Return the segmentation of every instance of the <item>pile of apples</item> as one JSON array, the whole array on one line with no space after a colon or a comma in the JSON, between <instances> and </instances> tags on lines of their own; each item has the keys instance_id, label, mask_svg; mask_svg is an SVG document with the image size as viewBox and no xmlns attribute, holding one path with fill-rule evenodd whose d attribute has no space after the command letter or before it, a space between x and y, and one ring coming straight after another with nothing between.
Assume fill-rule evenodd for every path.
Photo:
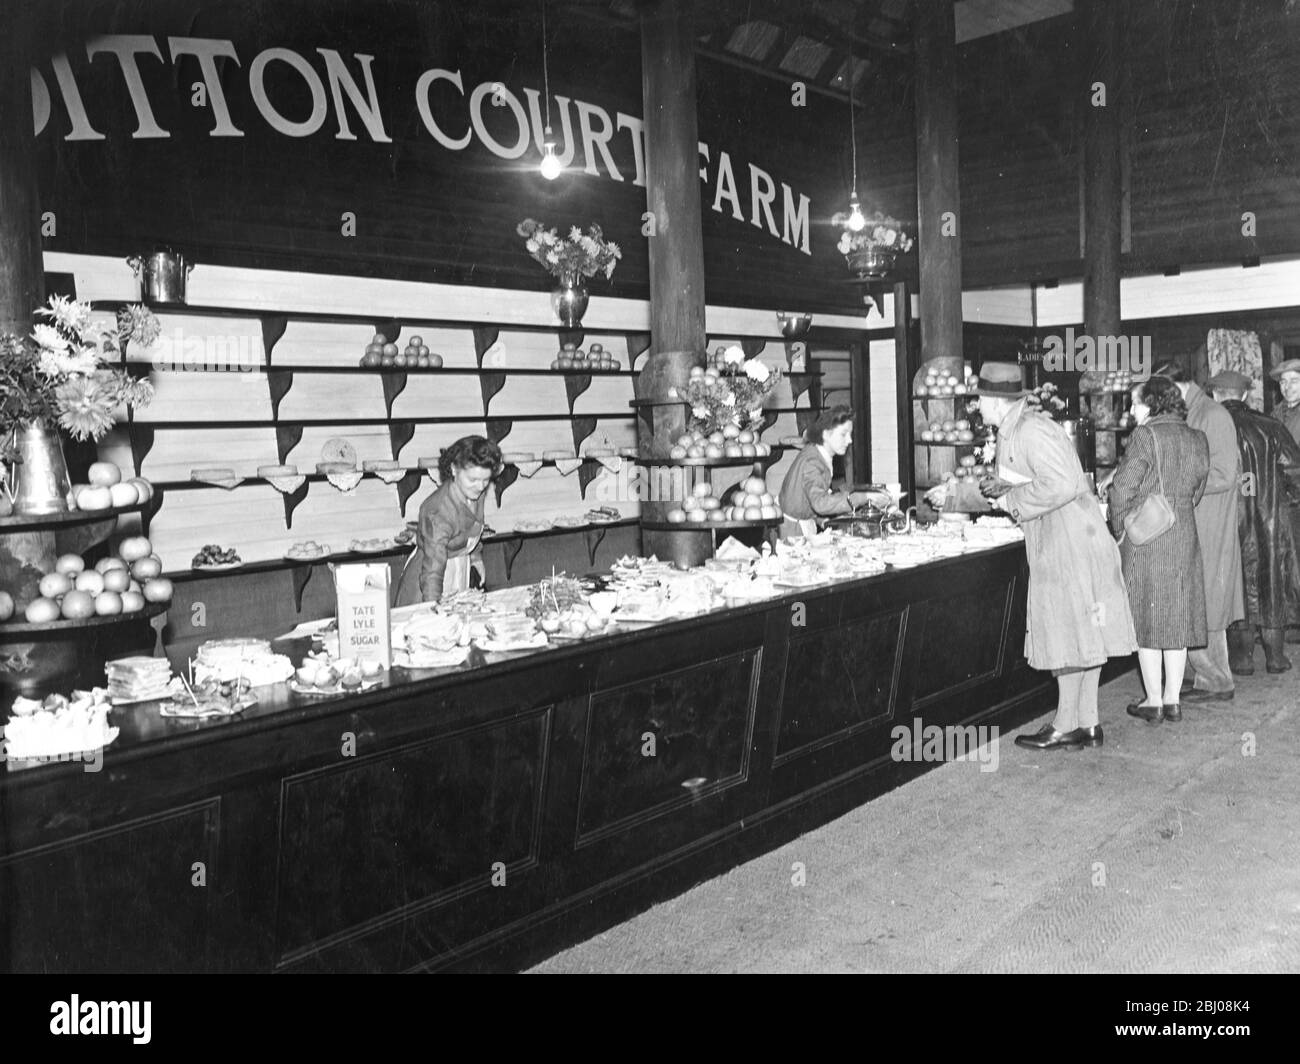
<instances>
[{"instance_id":1,"label":"pile of apples","mask_svg":"<svg viewBox=\"0 0 1300 1064\"><path fill-rule=\"evenodd\" d=\"M963 379L951 374L942 374L932 370L927 372L923 382L915 385L915 395L921 397L931 396L942 397L967 394L973 392L978 383L978 376L970 373Z\"/></svg>"},{"instance_id":2,"label":"pile of apples","mask_svg":"<svg viewBox=\"0 0 1300 1064\"><path fill-rule=\"evenodd\" d=\"M696 458L711 458L762 457L771 454L770 446L759 441L755 432L749 429L740 429L736 424L729 424L707 435L700 430L694 430L679 437L670 451L670 459Z\"/></svg>"},{"instance_id":3,"label":"pile of apples","mask_svg":"<svg viewBox=\"0 0 1300 1064\"><path fill-rule=\"evenodd\" d=\"M692 496L683 501L682 506L670 509L665 516L670 523L718 523L732 521L754 521L778 518L782 515L774 497L769 493L763 477L755 475L747 478L730 492L733 503L727 506L715 495L710 482L701 482L695 485Z\"/></svg>"},{"instance_id":4,"label":"pile of apples","mask_svg":"<svg viewBox=\"0 0 1300 1064\"><path fill-rule=\"evenodd\" d=\"M961 456L959 466L955 471L955 478L960 479L971 477L978 478L994 472L994 467L990 465L978 464L974 455Z\"/></svg>"},{"instance_id":5,"label":"pile of apples","mask_svg":"<svg viewBox=\"0 0 1300 1064\"><path fill-rule=\"evenodd\" d=\"M174 590L172 582L161 576L163 566L147 537L135 536L123 539L117 556L102 559L90 570L80 555L69 553L57 558L54 570L43 577L39 584L39 596L27 605L24 615L29 623L46 623L63 619L72 620L133 613L144 610L146 603L165 603L171 600ZM0 621L8 620L16 609L9 593L0 592Z\"/></svg>"},{"instance_id":6,"label":"pile of apples","mask_svg":"<svg viewBox=\"0 0 1300 1064\"><path fill-rule=\"evenodd\" d=\"M593 342L585 351L572 342L565 342L550 365L552 370L565 371L610 371L619 369L622 363L598 342Z\"/></svg>"},{"instance_id":7,"label":"pile of apples","mask_svg":"<svg viewBox=\"0 0 1300 1064\"><path fill-rule=\"evenodd\" d=\"M95 511L130 506L150 501L155 491L149 481L141 477L123 478L121 469L113 462L93 462L88 471L88 483L73 485L69 494L70 504L79 511Z\"/></svg>"},{"instance_id":8,"label":"pile of apples","mask_svg":"<svg viewBox=\"0 0 1300 1064\"><path fill-rule=\"evenodd\" d=\"M924 442L946 443L950 444L965 443L972 443L975 437L969 421L965 419L934 421L920 432L920 439Z\"/></svg>"},{"instance_id":9,"label":"pile of apples","mask_svg":"<svg viewBox=\"0 0 1300 1064\"><path fill-rule=\"evenodd\" d=\"M437 369L442 367L444 361L441 355L434 353L425 345L421 336L412 335L403 349L399 351L397 345L382 334L376 333L366 348L359 365L364 368L400 368Z\"/></svg>"}]
</instances>

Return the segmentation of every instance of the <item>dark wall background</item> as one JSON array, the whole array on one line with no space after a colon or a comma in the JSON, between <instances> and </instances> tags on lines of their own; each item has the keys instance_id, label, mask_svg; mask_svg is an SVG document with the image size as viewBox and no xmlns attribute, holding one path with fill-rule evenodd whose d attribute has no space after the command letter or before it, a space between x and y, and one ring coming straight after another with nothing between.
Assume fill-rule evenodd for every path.
<instances>
[{"instance_id":1,"label":"dark wall background","mask_svg":"<svg viewBox=\"0 0 1300 1064\"><path fill-rule=\"evenodd\" d=\"M552 184L537 176L535 153L509 164L475 141L461 153L443 148L422 128L412 92L419 73L434 66L461 70L467 87L498 79L514 92L543 85L537 5L496 2L466 5L430 0L64 0L43 5L40 68L55 98L50 123L38 142L43 208L57 212L58 232L47 248L123 255L161 241L183 245L206 262L543 289L549 281L523 251L513 227L526 214L563 226L598 221L626 253L611 283L597 282L595 292L646 298L645 190L633 185L629 134L615 134L615 161L628 179L622 183L572 170ZM1125 7L1128 81L1108 96L1126 114L1126 272L1300 252L1300 6L1281 0L1136 0ZM806 108L791 107L791 81L701 57L698 64L700 135L713 149L704 220L709 301L740 306L861 310L828 219L845 206L850 179L847 106L829 95L809 92ZM1073 14L970 42L959 49L961 225L965 286L1080 276L1078 127L1086 96L1076 68L1080 48ZM332 118L311 138L293 139L270 130L247 98L248 65L267 47L292 47L324 72L316 47L336 48L358 72L352 53L371 53L390 145L359 141L337 141ZM551 92L641 116L640 43L634 22L619 23L602 5L550 5ZM865 204L914 220L916 209L911 57L877 55L858 93L859 190ZM169 140L131 140L136 121L115 59L85 57L84 39L102 32L149 34L164 48L167 35L231 38L243 65L228 64L222 78L241 139L210 138L211 112L190 106L189 89L200 77L197 60L140 60L143 82ZM810 197L811 257L750 224L748 161L781 182ZM92 121L107 141L71 144L48 56L67 49ZM745 220L711 211L718 153L732 157ZM281 68L269 82L280 109L306 115L306 98ZM435 93L435 115L454 132L465 128L466 105L445 88ZM347 209L359 215L355 238L341 236L339 217ZM1241 233L1244 211L1255 214L1255 235Z\"/></svg>"}]
</instances>

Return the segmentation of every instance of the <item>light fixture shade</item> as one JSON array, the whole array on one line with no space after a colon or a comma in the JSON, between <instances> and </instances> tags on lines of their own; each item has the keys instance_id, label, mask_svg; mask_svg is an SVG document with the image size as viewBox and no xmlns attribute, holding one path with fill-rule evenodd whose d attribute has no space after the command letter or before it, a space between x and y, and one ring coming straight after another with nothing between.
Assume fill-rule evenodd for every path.
<instances>
[{"instance_id":1,"label":"light fixture shade","mask_svg":"<svg viewBox=\"0 0 1300 1064\"><path fill-rule=\"evenodd\" d=\"M865 228L866 220L862 212L855 192L850 199L850 211L849 216L845 223L848 229L854 232L860 232Z\"/></svg>"},{"instance_id":2,"label":"light fixture shade","mask_svg":"<svg viewBox=\"0 0 1300 1064\"><path fill-rule=\"evenodd\" d=\"M554 142L547 140L543 146L543 157L539 167L541 175L548 180L555 180L563 172L563 167L559 159L556 155Z\"/></svg>"}]
</instances>

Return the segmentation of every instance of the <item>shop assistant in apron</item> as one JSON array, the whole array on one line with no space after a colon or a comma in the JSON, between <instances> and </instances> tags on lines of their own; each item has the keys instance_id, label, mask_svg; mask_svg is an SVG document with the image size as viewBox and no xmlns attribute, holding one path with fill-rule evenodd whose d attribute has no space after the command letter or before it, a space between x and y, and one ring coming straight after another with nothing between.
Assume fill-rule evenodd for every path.
<instances>
[{"instance_id":1,"label":"shop assistant in apron","mask_svg":"<svg viewBox=\"0 0 1300 1064\"><path fill-rule=\"evenodd\" d=\"M805 433L806 443L783 479L779 500L785 519L782 534L787 538L800 535L811 537L817 533L817 518L850 514L866 494L831 490L833 458L846 453L852 441L853 415L849 407L839 406L826 411Z\"/></svg>"},{"instance_id":2,"label":"shop assistant in apron","mask_svg":"<svg viewBox=\"0 0 1300 1064\"><path fill-rule=\"evenodd\" d=\"M408 559L400 580L395 604L401 606L426 601L437 602L443 595L470 587L470 568L477 568L483 576L480 545L484 524L484 508L488 487L501 465L501 452L495 444L481 435L461 438L443 452L439 462L441 485L419 508L416 549Z\"/></svg>"}]
</instances>

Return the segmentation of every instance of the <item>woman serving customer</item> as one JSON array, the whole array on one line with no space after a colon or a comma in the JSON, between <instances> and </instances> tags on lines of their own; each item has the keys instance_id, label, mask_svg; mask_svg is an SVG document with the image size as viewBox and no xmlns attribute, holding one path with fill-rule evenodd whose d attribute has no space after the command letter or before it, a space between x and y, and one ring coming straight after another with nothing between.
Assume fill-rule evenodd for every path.
<instances>
[{"instance_id":1,"label":"woman serving customer","mask_svg":"<svg viewBox=\"0 0 1300 1064\"><path fill-rule=\"evenodd\" d=\"M818 532L816 519L849 514L857 506L871 498L870 492L832 491L833 458L845 455L852 441L853 413L848 407L838 406L825 411L804 434L807 442L784 477L780 491L779 502L786 520L783 534L787 537L798 535L810 537Z\"/></svg>"},{"instance_id":2,"label":"woman serving customer","mask_svg":"<svg viewBox=\"0 0 1300 1064\"><path fill-rule=\"evenodd\" d=\"M488 486L501 467L502 453L496 444L482 436L468 436L458 440L443 452L439 460L440 486L420 507L417 528L417 548L408 559L398 586L396 606L408 605L424 601L437 602L443 595L470 587L471 568L478 572L481 584L484 576L480 544L484 523L484 507Z\"/></svg>"}]
</instances>

